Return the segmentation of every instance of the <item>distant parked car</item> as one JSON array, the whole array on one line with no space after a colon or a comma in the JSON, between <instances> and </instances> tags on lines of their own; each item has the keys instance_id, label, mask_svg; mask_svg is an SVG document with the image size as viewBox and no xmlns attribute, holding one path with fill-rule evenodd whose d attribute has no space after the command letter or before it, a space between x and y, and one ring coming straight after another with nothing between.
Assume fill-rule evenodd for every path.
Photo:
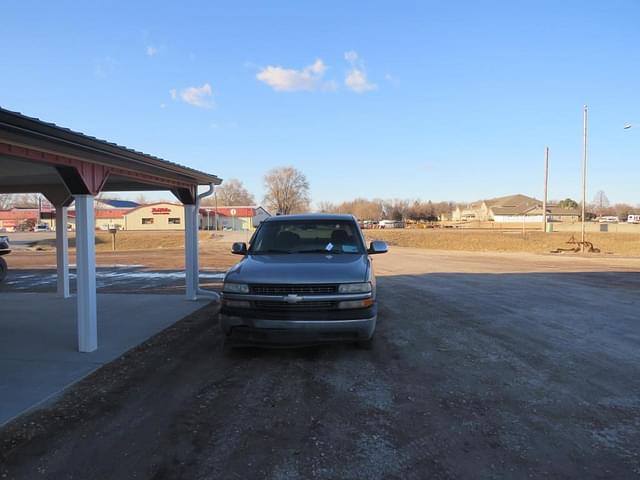
<instances>
[{"instance_id":1,"label":"distant parked car","mask_svg":"<svg viewBox=\"0 0 640 480\"><path fill-rule=\"evenodd\" d=\"M604 216L599 218L599 223L617 223L619 222L619 218L616 216Z\"/></svg>"},{"instance_id":2,"label":"distant parked car","mask_svg":"<svg viewBox=\"0 0 640 480\"><path fill-rule=\"evenodd\" d=\"M38 224L34 226L34 232L49 232L50 230L50 228L48 224Z\"/></svg>"},{"instance_id":3,"label":"distant parked car","mask_svg":"<svg viewBox=\"0 0 640 480\"><path fill-rule=\"evenodd\" d=\"M11 252L9 244L9 240L7 236L0 236L0 282L2 282L6 276L8 269L7 265L5 260L1 257Z\"/></svg>"},{"instance_id":4,"label":"distant parked car","mask_svg":"<svg viewBox=\"0 0 640 480\"><path fill-rule=\"evenodd\" d=\"M636 224L640 224L640 215L636 214L629 214L628 216L627 223Z\"/></svg>"},{"instance_id":5,"label":"distant parked car","mask_svg":"<svg viewBox=\"0 0 640 480\"><path fill-rule=\"evenodd\" d=\"M386 229L393 228L405 228L405 225L403 221L389 220L382 220L378 223L380 228Z\"/></svg>"},{"instance_id":6,"label":"distant parked car","mask_svg":"<svg viewBox=\"0 0 640 480\"><path fill-rule=\"evenodd\" d=\"M119 224L103 224L98 228L102 231L121 230L122 230L122 226Z\"/></svg>"}]
</instances>

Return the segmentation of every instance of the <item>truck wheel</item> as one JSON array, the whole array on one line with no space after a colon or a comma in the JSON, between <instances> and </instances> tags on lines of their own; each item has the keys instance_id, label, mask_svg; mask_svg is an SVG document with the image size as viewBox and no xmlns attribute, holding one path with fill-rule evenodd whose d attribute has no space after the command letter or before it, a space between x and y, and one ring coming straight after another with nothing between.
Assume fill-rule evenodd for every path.
<instances>
[{"instance_id":1,"label":"truck wheel","mask_svg":"<svg viewBox=\"0 0 640 480\"><path fill-rule=\"evenodd\" d=\"M3 258L0 257L0 283L4 280L7 274L8 268L6 262Z\"/></svg>"}]
</instances>

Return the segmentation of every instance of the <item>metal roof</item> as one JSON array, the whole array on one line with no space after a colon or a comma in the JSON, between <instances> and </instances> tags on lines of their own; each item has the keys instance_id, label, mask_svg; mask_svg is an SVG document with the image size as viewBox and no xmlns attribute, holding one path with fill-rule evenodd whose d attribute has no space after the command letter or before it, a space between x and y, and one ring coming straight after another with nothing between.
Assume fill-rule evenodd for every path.
<instances>
[{"instance_id":1,"label":"metal roof","mask_svg":"<svg viewBox=\"0 0 640 480\"><path fill-rule=\"evenodd\" d=\"M29 135L40 139L71 147L76 147L120 161L125 160L128 167L136 166L145 169L161 170L192 179L202 186L212 183L217 185L222 182L219 177L188 167L108 141L66 128L32 117L0 107L0 133Z\"/></svg>"},{"instance_id":2,"label":"metal roof","mask_svg":"<svg viewBox=\"0 0 640 480\"><path fill-rule=\"evenodd\" d=\"M111 199L97 199L96 201L110 206L114 208L126 209L129 208L137 208L140 204L136 202L127 200Z\"/></svg>"}]
</instances>

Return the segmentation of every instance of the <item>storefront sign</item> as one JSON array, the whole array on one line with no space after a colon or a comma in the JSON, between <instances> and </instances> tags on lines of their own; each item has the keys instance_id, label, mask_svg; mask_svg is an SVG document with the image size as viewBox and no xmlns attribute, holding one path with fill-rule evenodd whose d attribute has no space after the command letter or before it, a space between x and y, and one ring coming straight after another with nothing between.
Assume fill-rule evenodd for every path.
<instances>
[{"instance_id":1,"label":"storefront sign","mask_svg":"<svg viewBox=\"0 0 640 480\"><path fill-rule=\"evenodd\" d=\"M151 211L152 214L155 215L167 215L171 213L171 209L166 207L153 207Z\"/></svg>"}]
</instances>

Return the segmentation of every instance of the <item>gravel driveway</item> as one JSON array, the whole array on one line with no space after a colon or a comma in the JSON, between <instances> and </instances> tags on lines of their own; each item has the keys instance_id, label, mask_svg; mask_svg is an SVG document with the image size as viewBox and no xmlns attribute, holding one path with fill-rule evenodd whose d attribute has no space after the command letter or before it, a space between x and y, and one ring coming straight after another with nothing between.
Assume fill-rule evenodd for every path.
<instances>
[{"instance_id":1,"label":"gravel driveway","mask_svg":"<svg viewBox=\"0 0 640 480\"><path fill-rule=\"evenodd\" d=\"M309 478L366 479L477 478L637 478L640 474L640 299L640 275L636 264L621 261L615 273L596 262L578 262L579 268L564 268L565 261L546 257L521 257L443 254L398 250L379 261L380 326L373 351L364 351L348 345L299 349L226 351L210 305L72 388L56 406L20 419L0 433L0 474L10 478L190 479L227 478L305 479Z\"/></svg>"}]
</instances>

